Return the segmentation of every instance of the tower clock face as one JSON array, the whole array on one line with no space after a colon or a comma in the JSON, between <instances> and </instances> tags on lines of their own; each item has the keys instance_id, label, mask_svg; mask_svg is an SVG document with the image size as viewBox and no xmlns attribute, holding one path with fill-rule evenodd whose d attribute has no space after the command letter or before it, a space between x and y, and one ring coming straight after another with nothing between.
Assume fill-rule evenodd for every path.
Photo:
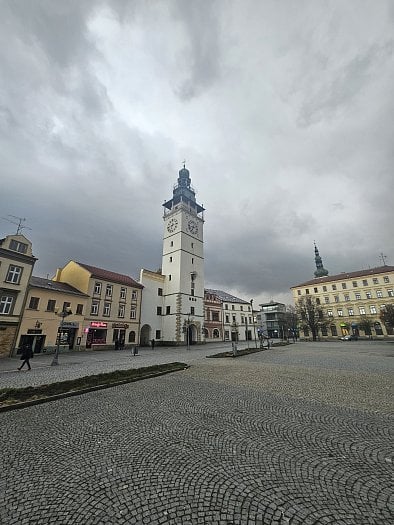
<instances>
[{"instance_id":1,"label":"tower clock face","mask_svg":"<svg viewBox=\"0 0 394 525\"><path fill-rule=\"evenodd\" d=\"M197 223L193 220L189 220L188 223L188 231L194 235L197 234L198 230L198 228Z\"/></svg>"},{"instance_id":2,"label":"tower clock face","mask_svg":"<svg viewBox=\"0 0 394 525\"><path fill-rule=\"evenodd\" d=\"M173 218L171 219L170 219L167 225L167 231L170 233L172 233L177 229L178 223L177 219Z\"/></svg>"}]
</instances>

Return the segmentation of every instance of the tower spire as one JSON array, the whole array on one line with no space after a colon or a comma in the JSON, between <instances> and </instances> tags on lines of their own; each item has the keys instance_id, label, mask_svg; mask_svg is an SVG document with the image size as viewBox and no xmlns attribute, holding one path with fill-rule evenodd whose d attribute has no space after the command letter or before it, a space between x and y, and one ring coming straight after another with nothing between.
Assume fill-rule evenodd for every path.
<instances>
[{"instance_id":1,"label":"tower spire","mask_svg":"<svg viewBox=\"0 0 394 525\"><path fill-rule=\"evenodd\" d=\"M328 270L326 270L323 266L322 260L319 254L318 248L317 247L315 241L314 242L315 258L316 270L314 273L315 277L323 277L328 275Z\"/></svg>"}]
</instances>

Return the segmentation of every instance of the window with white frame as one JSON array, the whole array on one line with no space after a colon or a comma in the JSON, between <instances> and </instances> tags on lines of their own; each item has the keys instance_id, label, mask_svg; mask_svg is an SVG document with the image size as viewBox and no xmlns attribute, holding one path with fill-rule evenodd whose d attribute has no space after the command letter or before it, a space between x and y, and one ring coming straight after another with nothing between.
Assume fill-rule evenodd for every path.
<instances>
[{"instance_id":1,"label":"window with white frame","mask_svg":"<svg viewBox=\"0 0 394 525\"><path fill-rule=\"evenodd\" d=\"M329 303L329 296L326 296L324 297L325 303Z\"/></svg>"},{"instance_id":2,"label":"window with white frame","mask_svg":"<svg viewBox=\"0 0 394 525\"><path fill-rule=\"evenodd\" d=\"M388 276L384 276L383 279L384 279L384 283L389 283L390 281L389 277Z\"/></svg>"},{"instance_id":3,"label":"window with white frame","mask_svg":"<svg viewBox=\"0 0 394 525\"><path fill-rule=\"evenodd\" d=\"M121 287L120 292L120 299L126 299L126 297L127 289L125 287Z\"/></svg>"},{"instance_id":4,"label":"window with white frame","mask_svg":"<svg viewBox=\"0 0 394 525\"><path fill-rule=\"evenodd\" d=\"M366 297L367 299L371 299L372 297L372 295L370 291L367 291L366 293Z\"/></svg>"},{"instance_id":5,"label":"window with white frame","mask_svg":"<svg viewBox=\"0 0 394 525\"><path fill-rule=\"evenodd\" d=\"M331 317L333 316L333 311L330 309L328 311L327 309L327 314L330 318Z\"/></svg>"},{"instance_id":6,"label":"window with white frame","mask_svg":"<svg viewBox=\"0 0 394 525\"><path fill-rule=\"evenodd\" d=\"M373 278L373 284L378 284L379 283L378 278Z\"/></svg>"},{"instance_id":7,"label":"window with white frame","mask_svg":"<svg viewBox=\"0 0 394 525\"><path fill-rule=\"evenodd\" d=\"M365 315L366 313L365 307L361 306L360 305L359 310L360 315Z\"/></svg>"},{"instance_id":8,"label":"window with white frame","mask_svg":"<svg viewBox=\"0 0 394 525\"><path fill-rule=\"evenodd\" d=\"M14 299L12 296L7 296L5 295L0 298L0 314L6 315L10 313L11 313L12 308Z\"/></svg>"},{"instance_id":9,"label":"window with white frame","mask_svg":"<svg viewBox=\"0 0 394 525\"><path fill-rule=\"evenodd\" d=\"M137 300L137 292L136 290L132 290L132 294L131 299L133 300Z\"/></svg>"},{"instance_id":10,"label":"window with white frame","mask_svg":"<svg viewBox=\"0 0 394 525\"><path fill-rule=\"evenodd\" d=\"M342 309L338 309L337 312L338 316L341 317L343 316L343 311Z\"/></svg>"},{"instance_id":11,"label":"window with white frame","mask_svg":"<svg viewBox=\"0 0 394 525\"><path fill-rule=\"evenodd\" d=\"M102 284L101 282L95 282L94 289L94 294L101 294Z\"/></svg>"},{"instance_id":12,"label":"window with white frame","mask_svg":"<svg viewBox=\"0 0 394 525\"><path fill-rule=\"evenodd\" d=\"M354 312L353 308L348 308L348 316L354 316Z\"/></svg>"},{"instance_id":13,"label":"window with white frame","mask_svg":"<svg viewBox=\"0 0 394 525\"><path fill-rule=\"evenodd\" d=\"M113 290L113 286L111 284L107 284L106 287L106 296L108 297L112 297Z\"/></svg>"},{"instance_id":14,"label":"window with white frame","mask_svg":"<svg viewBox=\"0 0 394 525\"><path fill-rule=\"evenodd\" d=\"M357 300L361 300L361 293L357 292L355 294L355 299Z\"/></svg>"},{"instance_id":15,"label":"window with white frame","mask_svg":"<svg viewBox=\"0 0 394 525\"><path fill-rule=\"evenodd\" d=\"M99 307L99 303L97 301L93 301L91 305L91 315L98 315Z\"/></svg>"},{"instance_id":16,"label":"window with white frame","mask_svg":"<svg viewBox=\"0 0 394 525\"><path fill-rule=\"evenodd\" d=\"M28 245L24 243L18 241L14 239L12 239L10 243L10 250L16 251L23 254L27 253Z\"/></svg>"},{"instance_id":17,"label":"window with white frame","mask_svg":"<svg viewBox=\"0 0 394 525\"><path fill-rule=\"evenodd\" d=\"M130 315L130 319L136 319L136 307L131 306L133 307L131 307Z\"/></svg>"},{"instance_id":18,"label":"window with white frame","mask_svg":"<svg viewBox=\"0 0 394 525\"><path fill-rule=\"evenodd\" d=\"M349 294L345 294L344 297L345 301L350 301L350 297Z\"/></svg>"},{"instance_id":19,"label":"window with white frame","mask_svg":"<svg viewBox=\"0 0 394 525\"><path fill-rule=\"evenodd\" d=\"M7 282L14 284L19 284L21 277L23 269L24 268L14 265L10 265L8 271L6 279L6 283Z\"/></svg>"},{"instance_id":20,"label":"window with white frame","mask_svg":"<svg viewBox=\"0 0 394 525\"><path fill-rule=\"evenodd\" d=\"M111 308L111 303L109 302L104 302L103 315L104 316L110 316Z\"/></svg>"},{"instance_id":21,"label":"window with white frame","mask_svg":"<svg viewBox=\"0 0 394 525\"><path fill-rule=\"evenodd\" d=\"M377 309L375 305L370 305L370 312L371 314L375 314L377 313Z\"/></svg>"},{"instance_id":22,"label":"window with white frame","mask_svg":"<svg viewBox=\"0 0 394 525\"><path fill-rule=\"evenodd\" d=\"M334 296L334 300L337 304L339 301L339 296Z\"/></svg>"},{"instance_id":23,"label":"window with white frame","mask_svg":"<svg viewBox=\"0 0 394 525\"><path fill-rule=\"evenodd\" d=\"M347 284L346 283L342 283L342 289L346 289L347 288Z\"/></svg>"},{"instance_id":24,"label":"window with white frame","mask_svg":"<svg viewBox=\"0 0 394 525\"><path fill-rule=\"evenodd\" d=\"M368 286L368 280L365 279L361 282L363 282L363 286Z\"/></svg>"},{"instance_id":25,"label":"window with white frame","mask_svg":"<svg viewBox=\"0 0 394 525\"><path fill-rule=\"evenodd\" d=\"M118 317L120 318L124 318L125 316L125 306L124 304L120 304L118 308Z\"/></svg>"},{"instance_id":26,"label":"window with white frame","mask_svg":"<svg viewBox=\"0 0 394 525\"><path fill-rule=\"evenodd\" d=\"M353 287L356 288L358 287L358 282L357 281L353 281L352 284Z\"/></svg>"},{"instance_id":27,"label":"window with white frame","mask_svg":"<svg viewBox=\"0 0 394 525\"><path fill-rule=\"evenodd\" d=\"M394 290L392 289L388 289L387 292L389 297L394 297Z\"/></svg>"},{"instance_id":28,"label":"window with white frame","mask_svg":"<svg viewBox=\"0 0 394 525\"><path fill-rule=\"evenodd\" d=\"M377 290L376 293L377 298L382 298L383 296L382 290Z\"/></svg>"}]
</instances>

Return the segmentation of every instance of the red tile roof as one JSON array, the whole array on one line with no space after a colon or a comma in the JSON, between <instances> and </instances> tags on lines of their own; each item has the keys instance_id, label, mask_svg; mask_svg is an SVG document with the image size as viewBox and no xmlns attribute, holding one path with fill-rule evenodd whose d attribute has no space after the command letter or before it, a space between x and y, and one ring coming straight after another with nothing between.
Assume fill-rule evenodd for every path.
<instances>
[{"instance_id":1,"label":"red tile roof","mask_svg":"<svg viewBox=\"0 0 394 525\"><path fill-rule=\"evenodd\" d=\"M394 271L394 266L381 266L383 267L378 267L352 272L344 272L336 275L323 277L315 278L311 280L291 287L291 289L303 286L310 285L318 284L335 281L365 277L371 276L376 274L380 274L389 273Z\"/></svg>"},{"instance_id":2,"label":"red tile roof","mask_svg":"<svg viewBox=\"0 0 394 525\"><path fill-rule=\"evenodd\" d=\"M89 271L93 277L116 283L122 284L133 287L142 289L144 286L137 282L129 276L113 272L103 269L85 264L83 263L77 262L77 264Z\"/></svg>"}]
</instances>

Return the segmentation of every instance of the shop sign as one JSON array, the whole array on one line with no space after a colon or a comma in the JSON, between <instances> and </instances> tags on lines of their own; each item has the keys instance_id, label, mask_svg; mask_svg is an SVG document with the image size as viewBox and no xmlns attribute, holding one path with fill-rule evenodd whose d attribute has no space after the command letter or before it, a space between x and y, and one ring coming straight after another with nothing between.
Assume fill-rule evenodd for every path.
<instances>
[{"instance_id":1,"label":"shop sign","mask_svg":"<svg viewBox=\"0 0 394 525\"><path fill-rule=\"evenodd\" d=\"M62 328L77 328L79 327L79 323L77 322L63 322L62 326L64 327Z\"/></svg>"},{"instance_id":2,"label":"shop sign","mask_svg":"<svg viewBox=\"0 0 394 525\"><path fill-rule=\"evenodd\" d=\"M112 323L112 328L128 329L129 327L129 325L125 323Z\"/></svg>"},{"instance_id":3,"label":"shop sign","mask_svg":"<svg viewBox=\"0 0 394 525\"><path fill-rule=\"evenodd\" d=\"M94 328L107 328L107 324L106 322L94 321L90 323L90 326Z\"/></svg>"}]
</instances>

